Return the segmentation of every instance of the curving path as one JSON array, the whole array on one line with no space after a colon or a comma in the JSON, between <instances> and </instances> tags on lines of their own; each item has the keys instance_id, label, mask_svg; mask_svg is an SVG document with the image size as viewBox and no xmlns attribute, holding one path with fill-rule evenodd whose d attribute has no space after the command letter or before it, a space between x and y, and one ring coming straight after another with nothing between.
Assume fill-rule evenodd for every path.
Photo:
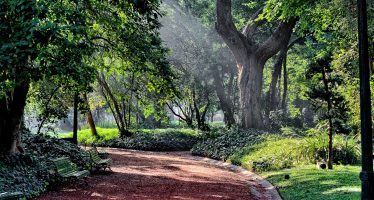
<instances>
[{"instance_id":1,"label":"curving path","mask_svg":"<svg viewBox=\"0 0 374 200\"><path fill-rule=\"evenodd\" d=\"M204 199L208 200L223 199L243 200L252 199L271 199L269 195L265 195L265 189L253 179L231 171L219 166L190 155L189 152L149 152L115 149L105 149L113 160L112 172L98 173L92 175L87 179L89 186L83 188L67 186L57 191L51 191L37 198L41 200L46 199L67 199L71 200L102 199L153 200L165 200L169 199L184 200L200 200Z\"/></svg>"}]
</instances>

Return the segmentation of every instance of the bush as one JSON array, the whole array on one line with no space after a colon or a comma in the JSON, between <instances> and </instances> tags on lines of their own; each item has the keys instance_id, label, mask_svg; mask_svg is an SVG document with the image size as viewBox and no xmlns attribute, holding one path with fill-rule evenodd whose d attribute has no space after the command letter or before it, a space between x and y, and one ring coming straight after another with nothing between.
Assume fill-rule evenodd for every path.
<instances>
[{"instance_id":1,"label":"bush","mask_svg":"<svg viewBox=\"0 0 374 200\"><path fill-rule=\"evenodd\" d=\"M333 162L337 164L356 164L360 162L360 147L359 143L357 139L357 135L333 135ZM309 137L305 138L305 145L303 153L315 161L323 160L327 160L328 154L328 134L323 132L316 132L316 130L312 129Z\"/></svg>"},{"instance_id":2,"label":"bush","mask_svg":"<svg viewBox=\"0 0 374 200\"><path fill-rule=\"evenodd\" d=\"M154 130L140 130L136 132L130 137L119 138L103 143L98 143L98 145L103 146L122 148L131 149L151 151L175 151L190 150L194 144L195 144L199 141L200 135L196 132L192 130L188 129L156 129Z\"/></svg>"},{"instance_id":3,"label":"bush","mask_svg":"<svg viewBox=\"0 0 374 200\"><path fill-rule=\"evenodd\" d=\"M213 158L213 159L226 160L236 150L249 144L253 145L263 141L263 136L268 133L261 131L253 129L248 130L232 130L228 131L224 134L216 138L208 139L198 143L193 147L191 151L193 155L195 155Z\"/></svg>"},{"instance_id":4,"label":"bush","mask_svg":"<svg viewBox=\"0 0 374 200\"><path fill-rule=\"evenodd\" d=\"M23 133L23 143L26 154L4 155L0 155L0 192L14 192L18 191L22 192L29 198L36 196L45 191L49 186L53 186L58 181L58 177L53 173L49 172L54 168L51 159L64 156L68 156L80 168L88 168L89 157L87 153L75 145L70 143L53 137L40 135L36 135L28 133Z\"/></svg>"},{"instance_id":5,"label":"bush","mask_svg":"<svg viewBox=\"0 0 374 200\"><path fill-rule=\"evenodd\" d=\"M45 159L39 159L29 154L21 154L17 155L0 155L0 193L5 192L22 192L29 198L38 195L46 190L48 185L49 185L48 181L53 176L48 173L48 164Z\"/></svg>"},{"instance_id":6,"label":"bush","mask_svg":"<svg viewBox=\"0 0 374 200\"><path fill-rule=\"evenodd\" d=\"M49 159L50 160L56 158L65 156L69 157L71 161L75 163L78 167L86 169L90 168L89 167L89 154L76 145L71 143L52 136L41 135L29 134L25 134L23 138L23 143L25 147L26 152L28 152L36 156L41 156Z\"/></svg>"},{"instance_id":7,"label":"bush","mask_svg":"<svg viewBox=\"0 0 374 200\"><path fill-rule=\"evenodd\" d=\"M142 129L135 131L132 136L128 137L119 138L118 129L109 129L97 128L98 133L99 137L95 137L91 134L90 130L83 130L78 132L78 143L87 145L86 144L90 145L94 144L98 146L131 149L153 151L173 151L190 150L194 144L195 144L199 141L201 137L200 133L194 130L190 129ZM63 134L63 137L72 137L72 132L67 134Z\"/></svg>"}]
</instances>

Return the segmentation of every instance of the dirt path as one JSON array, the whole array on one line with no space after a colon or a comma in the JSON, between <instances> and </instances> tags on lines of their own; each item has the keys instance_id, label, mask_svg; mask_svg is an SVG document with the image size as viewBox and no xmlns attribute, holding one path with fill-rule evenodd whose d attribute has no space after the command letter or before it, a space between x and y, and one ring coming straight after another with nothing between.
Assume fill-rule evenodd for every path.
<instances>
[{"instance_id":1,"label":"dirt path","mask_svg":"<svg viewBox=\"0 0 374 200\"><path fill-rule=\"evenodd\" d=\"M148 199L155 200L165 200L170 199L191 200L210 199L208 200L223 199L233 199L237 200L258 199L268 199L265 197L258 197L258 193L261 193L262 188L258 186L248 186L248 178L230 171L195 159L187 152L167 152L163 153L135 151L114 149L106 149L113 161L112 172L93 174L88 179L89 186L85 188L66 187L56 191L52 191L45 194L37 199L72 199L111 199L142 200ZM254 188L257 192L257 198L253 193Z\"/></svg>"}]
</instances>

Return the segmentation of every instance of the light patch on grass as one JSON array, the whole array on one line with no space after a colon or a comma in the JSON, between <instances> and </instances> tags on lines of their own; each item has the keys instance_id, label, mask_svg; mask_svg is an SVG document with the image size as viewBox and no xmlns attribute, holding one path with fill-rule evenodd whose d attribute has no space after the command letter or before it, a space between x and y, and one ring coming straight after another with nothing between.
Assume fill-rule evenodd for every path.
<instances>
[{"instance_id":1,"label":"light patch on grass","mask_svg":"<svg viewBox=\"0 0 374 200\"><path fill-rule=\"evenodd\" d=\"M337 192L342 193L354 193L361 192L361 188L359 186L355 187L351 186L345 186L343 187L335 188L328 191L323 192L323 194L327 195L337 193Z\"/></svg>"},{"instance_id":2,"label":"light patch on grass","mask_svg":"<svg viewBox=\"0 0 374 200\"><path fill-rule=\"evenodd\" d=\"M264 142L254 145L250 144L243 148L237 150L234 154L229 157L229 161L234 164L243 166L244 167L250 169L254 168L257 171L265 171L281 169L293 167L295 165L300 164L304 164L309 163L308 158L303 156L302 151L302 145L304 141L300 139L290 138L286 138L268 137Z\"/></svg>"},{"instance_id":3,"label":"light patch on grass","mask_svg":"<svg viewBox=\"0 0 374 200\"><path fill-rule=\"evenodd\" d=\"M298 199L309 200L321 199L326 200L343 200L360 199L360 180L359 178L360 166L340 166L342 165L334 166L334 170L324 170L318 169L313 165L308 165L306 166L300 166L295 168L276 171L265 172L261 174L264 177L279 188L280 193L285 200L294 200ZM289 175L291 179L285 179L285 175Z\"/></svg>"}]
</instances>

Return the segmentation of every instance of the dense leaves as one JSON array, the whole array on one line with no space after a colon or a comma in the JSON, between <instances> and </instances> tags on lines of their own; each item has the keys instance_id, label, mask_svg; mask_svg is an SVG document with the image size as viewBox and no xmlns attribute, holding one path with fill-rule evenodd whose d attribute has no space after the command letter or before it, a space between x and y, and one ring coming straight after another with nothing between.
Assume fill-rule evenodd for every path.
<instances>
[{"instance_id":1,"label":"dense leaves","mask_svg":"<svg viewBox=\"0 0 374 200\"><path fill-rule=\"evenodd\" d=\"M165 129L142 129L135 131L133 131L133 135L129 137L120 137L119 131L116 129L110 129L98 128L98 138L92 135L89 130L83 130L79 132L78 136L78 140L80 144L85 145L94 145L106 147L110 147L130 149L153 151L181 151L190 150L197 142L201 140L202 134L198 131L193 130L189 129L175 129L171 128ZM67 133L69 134L63 135L63 137L71 137L72 133Z\"/></svg>"},{"instance_id":2,"label":"dense leaves","mask_svg":"<svg viewBox=\"0 0 374 200\"><path fill-rule=\"evenodd\" d=\"M227 160L230 155L239 148L243 147L249 144L255 144L261 142L263 139L263 135L267 133L265 132L253 129L247 130L239 130L241 131L233 130L229 131L220 136L216 138L208 139L204 141L197 143L191 150L192 154L195 155L203 156L221 160Z\"/></svg>"},{"instance_id":3,"label":"dense leaves","mask_svg":"<svg viewBox=\"0 0 374 200\"><path fill-rule=\"evenodd\" d=\"M89 155L77 146L69 142L58 139L53 137L37 135L26 133L23 139L24 143L24 147L28 154L5 155L1 155L0 168L0 192L23 192L28 198L40 195L43 192L48 188L53 187L61 181L54 172L54 167L50 159L52 159L64 156L68 157L80 168L89 168Z\"/></svg>"}]
</instances>

